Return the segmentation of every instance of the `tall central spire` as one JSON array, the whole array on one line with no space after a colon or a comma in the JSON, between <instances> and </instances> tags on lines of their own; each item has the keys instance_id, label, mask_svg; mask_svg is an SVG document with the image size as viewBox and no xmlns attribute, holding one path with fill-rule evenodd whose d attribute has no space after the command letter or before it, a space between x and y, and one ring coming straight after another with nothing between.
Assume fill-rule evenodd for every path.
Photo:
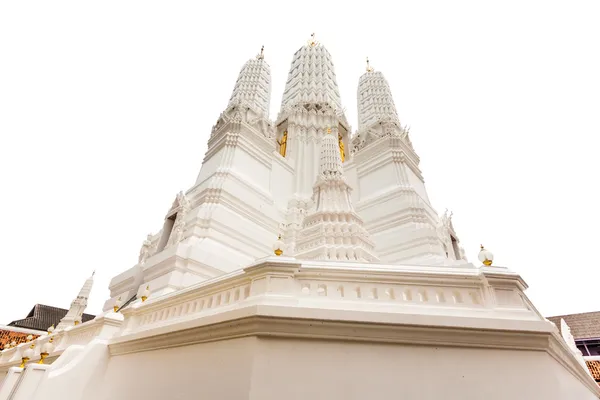
<instances>
[{"instance_id":1,"label":"tall central spire","mask_svg":"<svg viewBox=\"0 0 600 400\"><path fill-rule=\"evenodd\" d=\"M282 107L288 106L299 103L327 103L335 109L340 110L342 109L340 96L333 64L330 54L325 47L315 41L313 35L308 44L304 46L295 53L289 73L288 78L283 96Z\"/></svg>"}]
</instances>

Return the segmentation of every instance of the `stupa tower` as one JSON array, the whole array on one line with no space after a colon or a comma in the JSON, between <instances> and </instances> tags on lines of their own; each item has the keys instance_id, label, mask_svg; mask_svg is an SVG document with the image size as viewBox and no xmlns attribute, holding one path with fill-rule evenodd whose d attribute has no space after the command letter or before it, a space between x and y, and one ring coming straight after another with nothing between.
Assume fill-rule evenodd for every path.
<instances>
[{"instance_id":1,"label":"stupa tower","mask_svg":"<svg viewBox=\"0 0 600 400\"><path fill-rule=\"evenodd\" d=\"M284 196L273 189L273 177L292 173L285 161L276 159L275 138L269 116L271 89L271 77L270 68L266 61L263 47L258 55L244 64L234 85L229 102L213 127L201 168L194 185L189 189L176 195L165 216L162 229L145 240L136 266L113 278L110 285L111 297L104 305L104 309L111 309L118 297L124 302L140 294L149 285L154 296L172 292L195 283L238 269L271 252L271 246L284 215L282 200L279 208L273 199Z\"/></svg>"},{"instance_id":2,"label":"stupa tower","mask_svg":"<svg viewBox=\"0 0 600 400\"><path fill-rule=\"evenodd\" d=\"M449 219L440 220L430 203L419 166L419 158L413 148L407 129L401 125L389 85L383 74L373 69L367 59L367 71L360 77L357 94L359 130L352 139L352 161L345 167L355 186L354 199L357 211L365 221L365 225L376 244L376 250L383 262L432 265L463 262L456 235Z\"/></svg>"},{"instance_id":3,"label":"stupa tower","mask_svg":"<svg viewBox=\"0 0 600 400\"><path fill-rule=\"evenodd\" d=\"M194 185L189 189L176 195L164 218L161 230L144 240L137 264L114 278L110 283L111 297L103 307L110 310L120 296L122 302L133 301L149 285L153 296L165 294L244 267L271 253L274 239L282 234L287 256L316 259L439 265L462 259L450 217L439 219L429 203L418 164L419 160L398 117L389 86L382 74L370 68L359 80L359 131L352 140L353 154L348 154L350 126L344 114L331 55L313 36L294 54L277 119L273 124L269 118L271 75L263 50L242 66L228 103L212 129L201 169Z\"/></svg>"},{"instance_id":4,"label":"stupa tower","mask_svg":"<svg viewBox=\"0 0 600 400\"><path fill-rule=\"evenodd\" d=\"M81 319L87 306L87 302L90 295L94 280L94 272L85 282L76 298L72 302L67 314L63 317L59 323L56 328L59 329L63 329L74 325L76 321L81 322Z\"/></svg>"},{"instance_id":5,"label":"stupa tower","mask_svg":"<svg viewBox=\"0 0 600 400\"><path fill-rule=\"evenodd\" d=\"M315 178L319 173L319 165L321 140L329 128L336 141L341 160L346 160L349 139L350 126L344 114L331 55L324 46L317 42L313 34L310 40L294 54L284 92L280 112L275 125L279 153L293 169L294 175L291 185L291 194L287 206L288 211L284 228L287 243L290 248L294 249L297 233L301 226L303 217L312 205L311 200Z\"/></svg>"},{"instance_id":6,"label":"stupa tower","mask_svg":"<svg viewBox=\"0 0 600 400\"><path fill-rule=\"evenodd\" d=\"M316 208L304 218L296 248L296 257L301 259L318 260L332 260L373 262L378 260L373 251L374 245L363 225L363 221L354 210L350 196L351 190L344 176L338 143L338 139L328 130L328 134L323 137L321 147L319 173L313 189L313 200Z\"/></svg>"}]
</instances>

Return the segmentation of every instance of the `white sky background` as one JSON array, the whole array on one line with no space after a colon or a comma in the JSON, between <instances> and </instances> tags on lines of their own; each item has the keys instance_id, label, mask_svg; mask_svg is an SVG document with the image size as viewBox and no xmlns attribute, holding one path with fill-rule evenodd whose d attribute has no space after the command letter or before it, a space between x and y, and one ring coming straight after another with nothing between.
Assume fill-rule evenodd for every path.
<instances>
[{"instance_id":1,"label":"white sky background","mask_svg":"<svg viewBox=\"0 0 600 400\"><path fill-rule=\"evenodd\" d=\"M334 2L218 1L206 6L198 1L143 1L5 1L0 4L0 239L2 282L0 293L0 324L24 317L36 302L66 308L94 269L97 278L87 312L100 313L111 277L135 265L145 234L158 231L176 193L192 186L199 171L212 125L226 105L241 66L263 46L272 74L271 119L276 117L292 56L314 31L333 56L342 99L352 126L356 129L356 87L367 57L388 78L402 123L410 125L413 144L422 161L421 166L433 206L441 213L447 207L454 212L454 225L471 261L476 262L480 242L495 253L496 263L520 272L529 285L528 295L545 316L598 310L600 200L598 151L600 128L600 4L596 1L369 1L338 7Z\"/></svg>"}]
</instances>

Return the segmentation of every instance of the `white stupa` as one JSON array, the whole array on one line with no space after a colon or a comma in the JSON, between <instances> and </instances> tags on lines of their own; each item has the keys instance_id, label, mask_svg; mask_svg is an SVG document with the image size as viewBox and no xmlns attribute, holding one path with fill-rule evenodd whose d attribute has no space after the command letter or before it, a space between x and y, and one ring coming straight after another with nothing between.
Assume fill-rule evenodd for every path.
<instances>
[{"instance_id":1,"label":"white stupa","mask_svg":"<svg viewBox=\"0 0 600 400\"><path fill-rule=\"evenodd\" d=\"M358 131L353 134L343 109L330 53L312 37L293 57L278 116L273 123L269 118L271 74L263 52L243 65L229 102L213 127L200 173L193 187L174 196L161 227L143 242L138 263L112 279L104 313L89 322L72 326L36 340L37 348L53 349L43 364L31 363L19 369L25 351L19 347L0 352L0 372L6 372L0 391L0 399L197 399L363 399L377 397L419 399L598 399L600 391L571 344L567 344L554 325L542 317L523 292L528 287L518 274L493 264L493 255L486 248L478 265L467 262L449 213L438 216L430 203L408 129L401 124L386 78L369 65L358 83ZM53 347L44 346L52 337Z\"/></svg>"}]
</instances>

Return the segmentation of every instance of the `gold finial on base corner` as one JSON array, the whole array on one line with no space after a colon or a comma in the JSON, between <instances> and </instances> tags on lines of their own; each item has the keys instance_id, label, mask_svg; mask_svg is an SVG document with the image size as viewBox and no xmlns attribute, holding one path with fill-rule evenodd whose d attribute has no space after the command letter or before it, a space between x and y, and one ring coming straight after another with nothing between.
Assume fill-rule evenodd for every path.
<instances>
[{"instance_id":1,"label":"gold finial on base corner","mask_svg":"<svg viewBox=\"0 0 600 400\"><path fill-rule=\"evenodd\" d=\"M22 368L24 368L26 363L34 356L34 351L35 345L33 342L29 347L29 348L24 351L23 354L22 358L22 362L19 367Z\"/></svg>"},{"instance_id":2,"label":"gold finial on base corner","mask_svg":"<svg viewBox=\"0 0 600 400\"><path fill-rule=\"evenodd\" d=\"M370 62L368 56L366 59L367 66L366 69L367 72L372 72L375 70L370 66Z\"/></svg>"},{"instance_id":3,"label":"gold finial on base corner","mask_svg":"<svg viewBox=\"0 0 600 400\"><path fill-rule=\"evenodd\" d=\"M326 134L331 134L331 129L332 128L328 127L326 132L328 133Z\"/></svg>"},{"instance_id":4,"label":"gold finial on base corner","mask_svg":"<svg viewBox=\"0 0 600 400\"><path fill-rule=\"evenodd\" d=\"M44 364L44 361L54 349L53 341L54 337L50 337L49 341L45 343L42 347L40 354L40 359L37 364Z\"/></svg>"},{"instance_id":5,"label":"gold finial on base corner","mask_svg":"<svg viewBox=\"0 0 600 400\"><path fill-rule=\"evenodd\" d=\"M493 262L493 255L489 250L485 249L483 245L482 244L480 245L479 260L486 266L491 266Z\"/></svg>"},{"instance_id":6,"label":"gold finial on base corner","mask_svg":"<svg viewBox=\"0 0 600 400\"><path fill-rule=\"evenodd\" d=\"M116 301L114 306L113 307L113 311L116 313L119 309L121 305L121 297L119 297Z\"/></svg>"},{"instance_id":7,"label":"gold finial on base corner","mask_svg":"<svg viewBox=\"0 0 600 400\"><path fill-rule=\"evenodd\" d=\"M273 247L274 254L277 256L281 256L283 254L283 250L284 244L281 238L281 235L278 235L278 238L274 244Z\"/></svg>"},{"instance_id":8,"label":"gold finial on base corner","mask_svg":"<svg viewBox=\"0 0 600 400\"><path fill-rule=\"evenodd\" d=\"M149 285L147 285L141 297L142 302L145 302L147 300L149 292Z\"/></svg>"}]
</instances>

